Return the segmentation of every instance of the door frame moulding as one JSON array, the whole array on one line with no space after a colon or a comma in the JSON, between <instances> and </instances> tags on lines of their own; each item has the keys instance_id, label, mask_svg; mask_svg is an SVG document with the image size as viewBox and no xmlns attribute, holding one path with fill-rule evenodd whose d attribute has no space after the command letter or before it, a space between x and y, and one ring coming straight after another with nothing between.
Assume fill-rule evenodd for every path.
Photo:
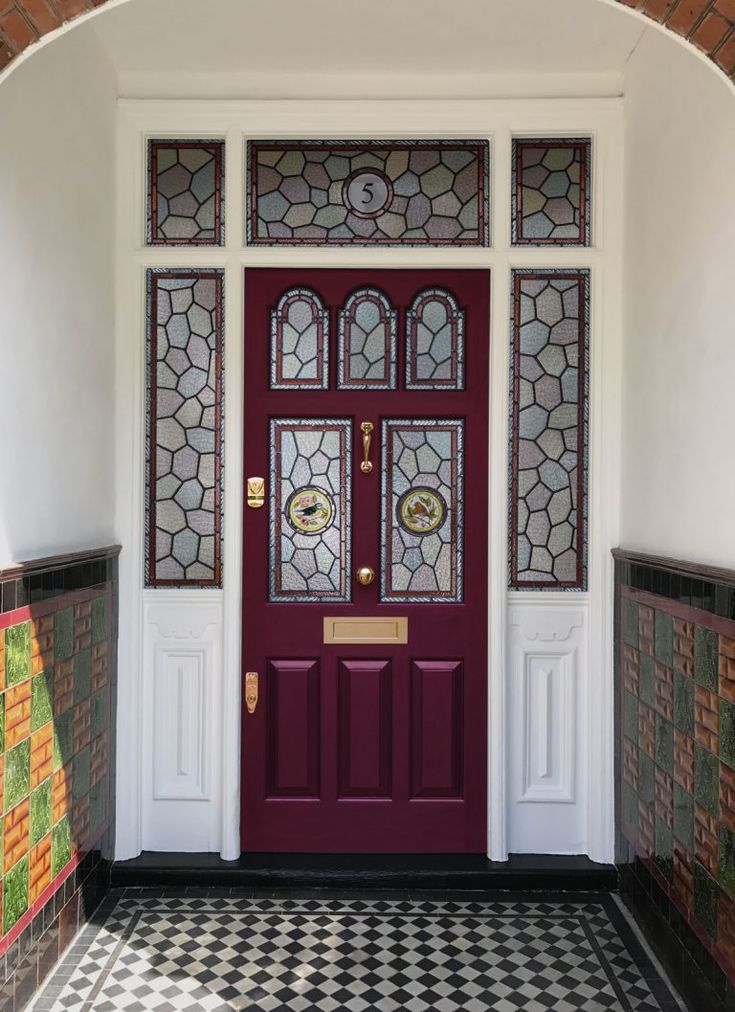
<instances>
[{"instance_id":1,"label":"door frame moulding","mask_svg":"<svg viewBox=\"0 0 735 1012\"><path fill-rule=\"evenodd\" d=\"M488 855L504 861L510 808L507 787L507 605L520 596L528 606L551 604L549 592L507 593L507 460L510 267L589 267L592 271L590 406L589 592L552 595L571 605L589 602L589 641L599 648L583 661L590 676L582 695L586 726L596 729L583 741L588 855L599 862L613 859L612 611L613 587L609 550L617 543L619 476L622 206L622 100L616 99L509 100L471 101L207 101L119 100L117 133L116 530L124 549L120 559L120 630L118 734L117 793L117 859L135 857L144 849L175 849L149 834L152 774L149 765L153 687L145 615L150 605L179 603L183 629L192 610L204 604L220 607L221 629L210 720L209 797L197 804L202 826L177 848L213 850L229 861L239 857L241 598L243 446L243 270L249 267L481 268L491 276L490 419L488 757ZM245 140L266 137L490 138L491 248L244 248ZM149 267L223 267L225 274L224 590L143 589L145 345L145 269ZM592 136L595 193L592 248L512 248L510 244L511 136ZM222 136L227 142L225 190L226 245L222 247L145 247L146 139L155 136L177 138Z\"/></svg>"}]
</instances>

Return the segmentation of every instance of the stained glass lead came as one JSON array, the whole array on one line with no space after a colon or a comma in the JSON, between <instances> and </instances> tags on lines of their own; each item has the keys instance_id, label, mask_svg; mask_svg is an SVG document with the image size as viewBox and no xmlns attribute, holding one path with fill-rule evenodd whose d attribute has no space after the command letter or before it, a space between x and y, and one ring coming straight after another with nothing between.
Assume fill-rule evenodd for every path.
<instances>
[{"instance_id":1,"label":"stained glass lead came","mask_svg":"<svg viewBox=\"0 0 735 1012\"><path fill-rule=\"evenodd\" d=\"M591 142L589 138L575 139L517 139L513 141L512 196L512 241L514 245L566 245L589 246L591 242Z\"/></svg>"},{"instance_id":2,"label":"stained glass lead came","mask_svg":"<svg viewBox=\"0 0 735 1012\"><path fill-rule=\"evenodd\" d=\"M376 289L364 288L352 293L339 315L339 342L338 385L339 389L396 389L397 327L397 314L386 297Z\"/></svg>"},{"instance_id":3,"label":"stained glass lead came","mask_svg":"<svg viewBox=\"0 0 735 1012\"><path fill-rule=\"evenodd\" d=\"M451 293L443 289L427 289L416 297L407 315L406 352L406 389L464 389L465 350L464 345L464 313Z\"/></svg>"},{"instance_id":4,"label":"stained glass lead came","mask_svg":"<svg viewBox=\"0 0 735 1012\"><path fill-rule=\"evenodd\" d=\"M150 140L148 147L148 196L147 241L149 245L224 245L224 197L223 184L224 162L224 142L215 140L188 141L176 140Z\"/></svg>"},{"instance_id":5,"label":"stained glass lead came","mask_svg":"<svg viewBox=\"0 0 735 1012\"><path fill-rule=\"evenodd\" d=\"M271 389L281 390L294 389L327 389L328 380L329 315L319 296L313 291L303 288L293 288L284 293L277 306L271 313Z\"/></svg>"}]
</instances>

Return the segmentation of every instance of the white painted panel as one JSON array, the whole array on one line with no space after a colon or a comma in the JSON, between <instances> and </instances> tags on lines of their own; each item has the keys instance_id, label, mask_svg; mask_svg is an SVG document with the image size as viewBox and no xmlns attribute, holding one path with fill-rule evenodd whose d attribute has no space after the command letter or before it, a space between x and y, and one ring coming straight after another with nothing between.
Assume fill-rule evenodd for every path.
<instances>
[{"instance_id":1,"label":"white painted panel","mask_svg":"<svg viewBox=\"0 0 735 1012\"><path fill-rule=\"evenodd\" d=\"M555 803L571 803L575 802L574 789L576 700L574 692L577 656L576 650L563 653L545 650L541 652L531 651L524 655L524 713L523 718L525 737L523 760L522 790L518 800L522 802Z\"/></svg>"},{"instance_id":2,"label":"white painted panel","mask_svg":"<svg viewBox=\"0 0 735 1012\"><path fill-rule=\"evenodd\" d=\"M206 743L208 696L206 689L206 680L211 668L211 644L195 650L173 649L157 644L154 671L155 686L154 693L153 793L154 801L175 799L188 800L210 800L206 785L208 770Z\"/></svg>"}]
</instances>

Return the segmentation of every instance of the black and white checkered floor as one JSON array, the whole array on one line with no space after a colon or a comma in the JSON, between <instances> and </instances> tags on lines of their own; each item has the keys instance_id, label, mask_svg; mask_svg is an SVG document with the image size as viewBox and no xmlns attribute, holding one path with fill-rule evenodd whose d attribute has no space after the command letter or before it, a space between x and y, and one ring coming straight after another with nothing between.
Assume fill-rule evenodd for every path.
<instances>
[{"instance_id":1,"label":"black and white checkered floor","mask_svg":"<svg viewBox=\"0 0 735 1012\"><path fill-rule=\"evenodd\" d=\"M632 1012L679 1012L683 1007L639 941L621 907L613 896L506 899L426 899L421 893L358 899L322 894L252 896L224 891L195 896L139 890L113 892L30 1008L40 1010L159 1012L163 1010L249 1010L309 1012L393 1012L480 1012L628 1010Z\"/></svg>"}]
</instances>

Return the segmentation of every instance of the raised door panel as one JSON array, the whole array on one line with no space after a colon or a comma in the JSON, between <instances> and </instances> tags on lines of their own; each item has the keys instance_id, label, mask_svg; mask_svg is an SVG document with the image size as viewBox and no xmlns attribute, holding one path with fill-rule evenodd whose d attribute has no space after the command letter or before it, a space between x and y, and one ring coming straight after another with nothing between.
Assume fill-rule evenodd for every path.
<instances>
[{"instance_id":1,"label":"raised door panel","mask_svg":"<svg viewBox=\"0 0 735 1012\"><path fill-rule=\"evenodd\" d=\"M274 660L269 663L266 687L267 706L267 756L266 760L267 796L273 798L318 798L320 794L319 771L319 749L320 727L319 713L320 691L320 667L317 660Z\"/></svg>"},{"instance_id":2,"label":"raised door panel","mask_svg":"<svg viewBox=\"0 0 735 1012\"><path fill-rule=\"evenodd\" d=\"M338 684L338 788L340 797L386 798L391 797L392 765L391 729L392 725L392 673L390 660L344 660L339 663Z\"/></svg>"},{"instance_id":3,"label":"raised door panel","mask_svg":"<svg viewBox=\"0 0 735 1012\"><path fill-rule=\"evenodd\" d=\"M462 796L462 776L464 745L463 718L463 663L458 660L441 660L437 661L413 661L411 669L411 793L414 798L449 798Z\"/></svg>"}]
</instances>

